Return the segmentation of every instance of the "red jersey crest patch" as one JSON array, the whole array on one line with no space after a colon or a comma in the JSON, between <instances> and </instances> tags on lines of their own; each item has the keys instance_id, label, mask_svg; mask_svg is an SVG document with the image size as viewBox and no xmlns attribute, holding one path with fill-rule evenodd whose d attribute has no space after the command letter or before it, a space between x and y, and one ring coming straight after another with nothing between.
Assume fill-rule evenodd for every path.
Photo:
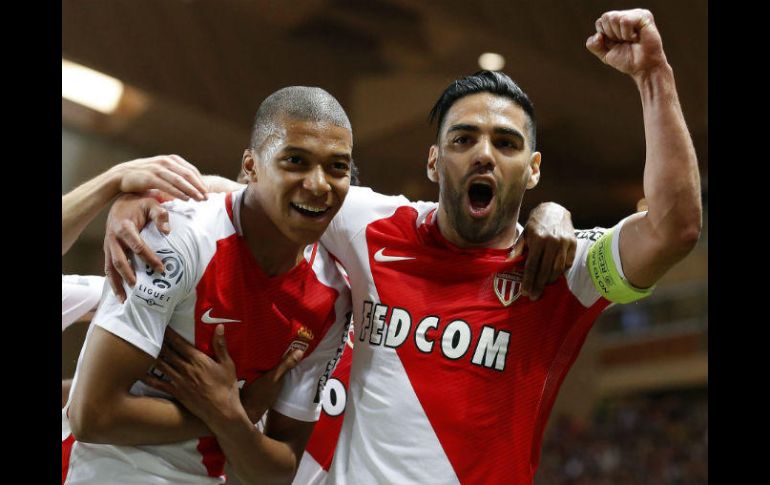
<instances>
[{"instance_id":1,"label":"red jersey crest patch","mask_svg":"<svg viewBox=\"0 0 770 485\"><path fill-rule=\"evenodd\" d=\"M494 291L503 306L506 307L510 306L519 296L521 292L522 273L496 273L493 282Z\"/></svg>"}]
</instances>

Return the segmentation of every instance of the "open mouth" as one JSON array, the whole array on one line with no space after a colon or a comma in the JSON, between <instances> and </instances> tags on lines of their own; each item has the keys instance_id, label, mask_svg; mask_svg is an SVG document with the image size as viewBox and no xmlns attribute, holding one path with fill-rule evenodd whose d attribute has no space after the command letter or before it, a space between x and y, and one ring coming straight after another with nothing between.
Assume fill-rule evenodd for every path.
<instances>
[{"instance_id":1,"label":"open mouth","mask_svg":"<svg viewBox=\"0 0 770 485\"><path fill-rule=\"evenodd\" d=\"M306 217L315 218L321 218L329 211L330 207L320 207L304 204L295 203L291 202L290 205L291 207L302 215Z\"/></svg>"},{"instance_id":2,"label":"open mouth","mask_svg":"<svg viewBox=\"0 0 770 485\"><path fill-rule=\"evenodd\" d=\"M482 182L473 182L468 189L468 198L470 206L471 214L477 217L482 217L488 214L491 207L491 203L494 197L494 189L490 184Z\"/></svg>"}]
</instances>

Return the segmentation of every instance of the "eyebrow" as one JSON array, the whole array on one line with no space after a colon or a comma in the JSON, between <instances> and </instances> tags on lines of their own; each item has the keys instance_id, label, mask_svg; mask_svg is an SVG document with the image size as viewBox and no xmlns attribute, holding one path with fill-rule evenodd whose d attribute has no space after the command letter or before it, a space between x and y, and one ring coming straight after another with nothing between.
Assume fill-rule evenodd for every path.
<instances>
[{"instance_id":1,"label":"eyebrow","mask_svg":"<svg viewBox=\"0 0 770 485\"><path fill-rule=\"evenodd\" d=\"M316 154L311 151L301 147L289 145L283 148L282 152L289 152L300 153L315 156ZM343 153L339 152L337 153L333 153L330 158L339 158L343 159L347 161L352 161L352 155L348 153Z\"/></svg>"},{"instance_id":2,"label":"eyebrow","mask_svg":"<svg viewBox=\"0 0 770 485\"><path fill-rule=\"evenodd\" d=\"M525 139L522 133L515 128L503 127L493 127L493 133L498 134L512 136L519 139L523 143ZM446 133L448 134L454 131L465 131L470 132L477 133L481 131L479 127L475 125L461 123L450 126Z\"/></svg>"}]
</instances>

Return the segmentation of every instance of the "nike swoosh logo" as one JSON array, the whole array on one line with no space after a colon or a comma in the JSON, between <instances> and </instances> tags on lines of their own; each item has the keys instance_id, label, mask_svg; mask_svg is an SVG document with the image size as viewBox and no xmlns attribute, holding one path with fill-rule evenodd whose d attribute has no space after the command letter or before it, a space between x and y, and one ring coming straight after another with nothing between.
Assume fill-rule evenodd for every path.
<instances>
[{"instance_id":1,"label":"nike swoosh logo","mask_svg":"<svg viewBox=\"0 0 770 485\"><path fill-rule=\"evenodd\" d=\"M241 322L241 320L238 320L222 318L211 317L210 314L213 308L210 308L202 315L201 320L203 323L207 324L230 323Z\"/></svg>"},{"instance_id":2,"label":"nike swoosh logo","mask_svg":"<svg viewBox=\"0 0 770 485\"><path fill-rule=\"evenodd\" d=\"M382 248L374 254L374 259L378 262L390 262L408 260L413 260L417 258L415 257L393 256L389 256L382 254L386 248Z\"/></svg>"}]
</instances>

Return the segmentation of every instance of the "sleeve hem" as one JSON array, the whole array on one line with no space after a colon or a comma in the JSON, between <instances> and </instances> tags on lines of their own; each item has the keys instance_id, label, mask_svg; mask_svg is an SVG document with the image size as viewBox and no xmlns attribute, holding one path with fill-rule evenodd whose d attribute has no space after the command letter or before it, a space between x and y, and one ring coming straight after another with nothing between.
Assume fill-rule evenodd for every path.
<instances>
[{"instance_id":1,"label":"sleeve hem","mask_svg":"<svg viewBox=\"0 0 770 485\"><path fill-rule=\"evenodd\" d=\"M292 404L286 401L276 401L271 409L293 419L306 422L315 422L319 420L321 410L319 405L311 410L303 407Z\"/></svg>"},{"instance_id":2,"label":"sleeve hem","mask_svg":"<svg viewBox=\"0 0 770 485\"><path fill-rule=\"evenodd\" d=\"M616 253L615 248L623 221L603 235L589 248L586 261L590 277L601 296L614 303L630 303L648 296L652 291L653 287L645 289L639 289L632 286L625 278L619 265L619 253Z\"/></svg>"},{"instance_id":3,"label":"sleeve hem","mask_svg":"<svg viewBox=\"0 0 770 485\"><path fill-rule=\"evenodd\" d=\"M97 321L91 322L97 325L128 342L156 359L159 354L161 347L143 336L135 330L126 326L117 320L102 321Z\"/></svg>"},{"instance_id":4,"label":"sleeve hem","mask_svg":"<svg viewBox=\"0 0 770 485\"><path fill-rule=\"evenodd\" d=\"M622 227L630 216L628 216L620 221L613 229L613 234L611 244L611 250L613 261L618 273L624 284L634 291L644 293L649 293L655 287L653 286L646 288L640 288L631 284L626 277L622 267L622 261L619 252L619 242L621 230Z\"/></svg>"}]
</instances>

